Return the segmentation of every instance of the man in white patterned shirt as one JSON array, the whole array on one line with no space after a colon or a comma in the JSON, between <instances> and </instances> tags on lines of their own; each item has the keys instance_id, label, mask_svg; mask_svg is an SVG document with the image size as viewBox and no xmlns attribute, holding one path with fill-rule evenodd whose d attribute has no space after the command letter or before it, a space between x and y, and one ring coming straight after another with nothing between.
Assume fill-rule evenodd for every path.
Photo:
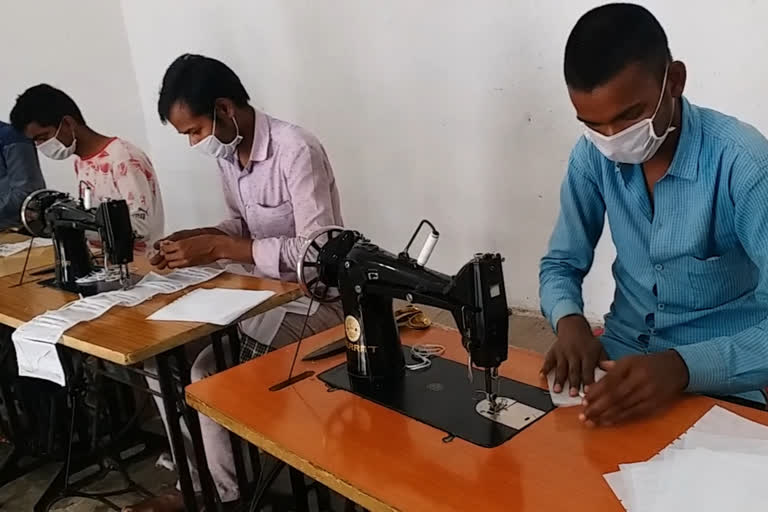
<instances>
[{"instance_id":1,"label":"man in white patterned shirt","mask_svg":"<svg viewBox=\"0 0 768 512\"><path fill-rule=\"evenodd\" d=\"M124 199L128 204L133 228L136 235L136 249L143 249L163 235L164 225L164 214L160 187L151 162L145 153L131 143L121 138L104 136L96 132L87 125L79 108L67 94L47 84L41 84L30 88L20 95L10 114L11 122L15 128L34 141L39 151L51 159L62 160L76 154L75 169L80 195L86 187L90 189L96 204L107 199Z\"/></svg>"}]
</instances>

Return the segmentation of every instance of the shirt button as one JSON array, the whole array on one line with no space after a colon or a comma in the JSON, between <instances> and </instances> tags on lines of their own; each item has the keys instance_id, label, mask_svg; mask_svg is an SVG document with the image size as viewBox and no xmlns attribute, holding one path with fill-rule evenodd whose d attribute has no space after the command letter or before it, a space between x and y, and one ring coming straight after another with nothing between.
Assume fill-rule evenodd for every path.
<instances>
[{"instance_id":1,"label":"shirt button","mask_svg":"<svg viewBox=\"0 0 768 512\"><path fill-rule=\"evenodd\" d=\"M651 335L655 335L656 334L656 330L652 328L648 330Z\"/></svg>"},{"instance_id":2,"label":"shirt button","mask_svg":"<svg viewBox=\"0 0 768 512\"><path fill-rule=\"evenodd\" d=\"M659 305L658 303L658 308L661 312L662 311L665 309L665 304L661 303Z\"/></svg>"},{"instance_id":3,"label":"shirt button","mask_svg":"<svg viewBox=\"0 0 768 512\"><path fill-rule=\"evenodd\" d=\"M656 264L654 268L655 268L656 271L662 271L664 267L663 266L662 264Z\"/></svg>"}]
</instances>

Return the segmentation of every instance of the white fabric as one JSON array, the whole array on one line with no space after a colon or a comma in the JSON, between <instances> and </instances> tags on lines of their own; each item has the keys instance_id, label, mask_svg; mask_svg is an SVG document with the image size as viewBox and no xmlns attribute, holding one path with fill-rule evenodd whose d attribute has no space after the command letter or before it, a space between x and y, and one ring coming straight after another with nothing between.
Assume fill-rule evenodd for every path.
<instances>
[{"instance_id":1,"label":"white fabric","mask_svg":"<svg viewBox=\"0 0 768 512\"><path fill-rule=\"evenodd\" d=\"M314 315L320 304L306 297L302 297L292 302L285 304L280 307L274 308L264 313L245 320L241 321L239 325L243 333L255 340L264 345L270 346L280 327L287 313L291 313L299 315L305 315L309 312L310 315ZM256 275L252 270L241 264L233 263L224 265L224 269L230 273L252 277ZM310 302L312 306L310 311Z\"/></svg>"},{"instance_id":2,"label":"white fabric","mask_svg":"<svg viewBox=\"0 0 768 512\"><path fill-rule=\"evenodd\" d=\"M765 469L768 465L768 427L749 420L718 406L714 406L685 433L649 461L630 464L621 464L618 471L604 475L604 479L627 511L657 512L675 510L719 511L732 509L742 511L764 511L768 501L768 488L765 484Z\"/></svg>"},{"instance_id":3,"label":"white fabric","mask_svg":"<svg viewBox=\"0 0 768 512\"><path fill-rule=\"evenodd\" d=\"M547 377L549 390L553 404L559 407L567 407L578 406L582 404L582 400L584 396L583 385L580 387L578 395L574 397L570 397L570 385L567 379L563 385L560 393L554 393L555 370L551 370ZM606 372L598 367L596 367L594 373L594 381L597 382L605 376Z\"/></svg>"},{"instance_id":4,"label":"white fabric","mask_svg":"<svg viewBox=\"0 0 768 512\"><path fill-rule=\"evenodd\" d=\"M55 346L66 330L80 322L92 320L102 315L115 305L130 307L145 301L160 293L173 293L211 279L222 273L222 269L206 267L193 267L176 270L165 276L152 272L148 274L131 289L107 292L72 302L55 311L49 311L34 318L21 326L11 335L16 351L20 376L40 378L54 382L62 386L65 386L65 376Z\"/></svg>"},{"instance_id":5,"label":"white fabric","mask_svg":"<svg viewBox=\"0 0 768 512\"><path fill-rule=\"evenodd\" d=\"M256 307L274 295L273 291L256 290L222 289L223 288L205 289L199 288L190 292L173 302L158 310L148 317L149 320L180 321L202 322L217 325L228 325L250 310Z\"/></svg>"},{"instance_id":6,"label":"white fabric","mask_svg":"<svg viewBox=\"0 0 768 512\"><path fill-rule=\"evenodd\" d=\"M5 257L13 255L26 250L30 247L30 240L20 241L22 242L0 244L0 257ZM31 240L32 248L44 247L51 246L53 242L52 239L44 238L34 238Z\"/></svg>"}]
</instances>

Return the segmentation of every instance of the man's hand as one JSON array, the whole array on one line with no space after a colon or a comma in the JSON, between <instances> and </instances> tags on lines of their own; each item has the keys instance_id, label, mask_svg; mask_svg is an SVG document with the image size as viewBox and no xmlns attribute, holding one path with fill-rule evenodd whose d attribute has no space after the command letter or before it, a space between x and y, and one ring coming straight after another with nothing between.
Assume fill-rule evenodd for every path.
<instances>
[{"instance_id":1,"label":"man's hand","mask_svg":"<svg viewBox=\"0 0 768 512\"><path fill-rule=\"evenodd\" d=\"M206 234L206 228L197 228L193 229L182 230L175 232L168 236L163 239L159 240L154 243L154 249L159 250L161 243L168 241L177 241L181 240L195 236Z\"/></svg>"},{"instance_id":2,"label":"man's hand","mask_svg":"<svg viewBox=\"0 0 768 512\"><path fill-rule=\"evenodd\" d=\"M194 228L175 232L164 238L155 242L153 246L156 252L149 259L150 264L161 269L168 267L168 261L165 259L163 251L160 250L161 246L169 242L175 242L202 235L224 235L224 233L216 228Z\"/></svg>"},{"instance_id":3,"label":"man's hand","mask_svg":"<svg viewBox=\"0 0 768 512\"><path fill-rule=\"evenodd\" d=\"M599 362L607 357L601 343L593 335L590 327L584 316L574 315L560 319L557 326L558 334L558 340L548 353L541 371L542 376L546 377L551 370L555 369L555 377L554 392L559 393L567 379L570 386L570 396L577 396L582 382L586 386L593 384L594 380L594 371Z\"/></svg>"},{"instance_id":4,"label":"man's hand","mask_svg":"<svg viewBox=\"0 0 768 512\"><path fill-rule=\"evenodd\" d=\"M680 355L674 349L649 355L629 356L618 361L604 361L600 366L608 372L600 381L589 388L584 399L585 409L580 418L589 425L612 425L649 414L661 408L683 393L688 384L689 375L687 366Z\"/></svg>"},{"instance_id":5,"label":"man's hand","mask_svg":"<svg viewBox=\"0 0 768 512\"><path fill-rule=\"evenodd\" d=\"M228 237L224 235L197 235L174 241L164 240L159 245L159 252L152 261L160 259L158 267L163 268L167 267L172 269L207 264L214 262L221 258L219 249L226 241Z\"/></svg>"}]
</instances>

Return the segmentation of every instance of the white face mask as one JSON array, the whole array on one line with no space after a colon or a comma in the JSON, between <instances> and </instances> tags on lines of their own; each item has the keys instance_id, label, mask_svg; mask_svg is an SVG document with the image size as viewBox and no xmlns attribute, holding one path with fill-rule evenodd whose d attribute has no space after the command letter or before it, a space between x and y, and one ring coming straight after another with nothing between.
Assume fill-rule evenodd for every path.
<instances>
[{"instance_id":1,"label":"white face mask","mask_svg":"<svg viewBox=\"0 0 768 512\"><path fill-rule=\"evenodd\" d=\"M231 160L235 153L237 147L243 138L239 133L239 128L233 115L232 120L235 125L236 131L236 135L232 141L228 143L224 143L215 136L216 120L216 111L214 108L213 121L213 125L211 134L192 146L193 148L198 150L209 156L222 159Z\"/></svg>"},{"instance_id":2,"label":"white face mask","mask_svg":"<svg viewBox=\"0 0 768 512\"><path fill-rule=\"evenodd\" d=\"M585 137L594 144L605 157L615 162L631 164L640 164L649 160L654 156L665 140L668 134L676 128L671 126L672 118L670 118L670 123L661 136L655 134L653 123L662 102L666 85L668 68L665 73L659 101L652 116L642 120L616 134L609 136L603 135L585 125Z\"/></svg>"},{"instance_id":3,"label":"white face mask","mask_svg":"<svg viewBox=\"0 0 768 512\"><path fill-rule=\"evenodd\" d=\"M62 126L61 122L55 134L52 138L51 138L38 145L37 148L42 154L51 159L56 160L64 160L74 153L76 146L76 139L73 131L73 142L69 147L65 146L57 137Z\"/></svg>"}]
</instances>

